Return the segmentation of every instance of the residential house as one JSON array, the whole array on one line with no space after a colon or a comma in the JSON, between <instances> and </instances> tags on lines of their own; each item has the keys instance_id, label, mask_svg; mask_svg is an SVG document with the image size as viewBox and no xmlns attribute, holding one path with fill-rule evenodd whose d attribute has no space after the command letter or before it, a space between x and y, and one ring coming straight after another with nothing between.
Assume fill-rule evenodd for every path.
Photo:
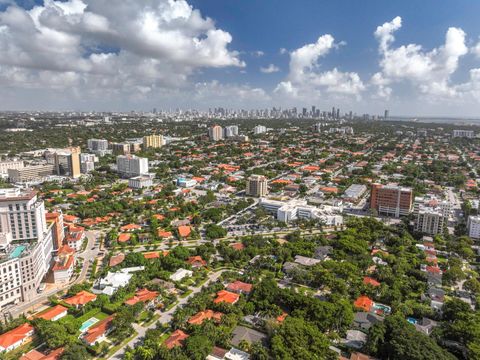
<instances>
[{"instance_id":1,"label":"residential house","mask_svg":"<svg viewBox=\"0 0 480 360\"><path fill-rule=\"evenodd\" d=\"M193 267L191 268L196 268L203 267L207 265L206 261L201 258L201 256L193 256L188 258L187 263L191 265Z\"/></svg>"},{"instance_id":2,"label":"residential house","mask_svg":"<svg viewBox=\"0 0 480 360\"><path fill-rule=\"evenodd\" d=\"M113 330L112 322L114 316L112 315L98 322L88 329L82 336L82 340L89 346L93 346L104 341L109 333Z\"/></svg>"},{"instance_id":3,"label":"residential house","mask_svg":"<svg viewBox=\"0 0 480 360\"><path fill-rule=\"evenodd\" d=\"M68 298L63 301L67 304L75 307L78 308L82 307L88 303L96 300L97 296L96 295L84 290L83 290L69 298Z\"/></svg>"},{"instance_id":4,"label":"residential house","mask_svg":"<svg viewBox=\"0 0 480 360\"><path fill-rule=\"evenodd\" d=\"M217 293L217 297L214 299L214 303L216 304L220 303L225 302L225 303L234 304L239 301L240 296L237 294L226 290L222 290Z\"/></svg>"},{"instance_id":5,"label":"residential house","mask_svg":"<svg viewBox=\"0 0 480 360\"><path fill-rule=\"evenodd\" d=\"M8 352L13 350L17 348L26 343L30 342L34 333L34 327L28 323L25 323L11 330L6 332L0 336L0 352Z\"/></svg>"},{"instance_id":6,"label":"residential house","mask_svg":"<svg viewBox=\"0 0 480 360\"><path fill-rule=\"evenodd\" d=\"M356 314L355 312L354 320L353 324L355 328L359 328L363 330L368 330L374 325L378 323L383 321L384 319L383 317L371 312L357 312Z\"/></svg>"},{"instance_id":7,"label":"residential house","mask_svg":"<svg viewBox=\"0 0 480 360\"><path fill-rule=\"evenodd\" d=\"M194 273L190 270L185 270L187 269L180 268L174 273L170 276L170 280L175 281L180 281L186 277L191 277L193 274Z\"/></svg>"},{"instance_id":8,"label":"residential house","mask_svg":"<svg viewBox=\"0 0 480 360\"><path fill-rule=\"evenodd\" d=\"M134 296L126 300L125 303L126 305L130 305L132 306L140 302L146 304L144 305L148 308L154 308L158 303L159 297L159 293L155 291L151 291L145 288L137 291Z\"/></svg>"},{"instance_id":9,"label":"residential house","mask_svg":"<svg viewBox=\"0 0 480 360\"><path fill-rule=\"evenodd\" d=\"M179 329L177 329L166 339L164 343L167 348L171 349L177 346L183 346L183 341L189 337L189 335Z\"/></svg>"},{"instance_id":10,"label":"residential house","mask_svg":"<svg viewBox=\"0 0 480 360\"><path fill-rule=\"evenodd\" d=\"M246 294L246 295L250 294L253 288L252 284L242 282L237 280L227 285L226 289L229 291L239 294Z\"/></svg>"},{"instance_id":11,"label":"residential house","mask_svg":"<svg viewBox=\"0 0 480 360\"><path fill-rule=\"evenodd\" d=\"M208 309L208 310L201 311L189 318L188 323L192 325L200 325L206 320L213 320L217 323L221 321L221 317L223 316L223 313L219 312L215 312L212 310Z\"/></svg>"},{"instance_id":12,"label":"residential house","mask_svg":"<svg viewBox=\"0 0 480 360\"><path fill-rule=\"evenodd\" d=\"M47 309L35 315L34 318L39 318L50 321L56 321L62 318L68 314L68 309L65 307L61 305L57 305L55 306Z\"/></svg>"}]
</instances>

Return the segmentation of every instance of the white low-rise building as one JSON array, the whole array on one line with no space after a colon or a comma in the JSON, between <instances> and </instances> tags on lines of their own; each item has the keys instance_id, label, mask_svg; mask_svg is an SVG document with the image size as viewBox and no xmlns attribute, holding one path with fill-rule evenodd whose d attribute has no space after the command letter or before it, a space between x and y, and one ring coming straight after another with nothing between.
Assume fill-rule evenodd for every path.
<instances>
[{"instance_id":1,"label":"white low-rise building","mask_svg":"<svg viewBox=\"0 0 480 360\"><path fill-rule=\"evenodd\" d=\"M152 186L153 185L153 181L151 177L149 176L138 176L136 177L130 178L128 182L129 187L135 189L139 189Z\"/></svg>"},{"instance_id":2,"label":"white low-rise building","mask_svg":"<svg viewBox=\"0 0 480 360\"><path fill-rule=\"evenodd\" d=\"M286 202L262 198L259 204L267 211L275 215L277 220L287 223L297 219L315 219L323 222L327 226L338 226L343 224L343 216L339 214L344 210L340 207L336 207L327 205L322 205L322 207L317 207L307 204L307 201L303 200L291 200Z\"/></svg>"},{"instance_id":3,"label":"white low-rise building","mask_svg":"<svg viewBox=\"0 0 480 360\"><path fill-rule=\"evenodd\" d=\"M170 276L170 280L175 281L180 281L186 277L190 277L193 275L193 271L181 268L174 273Z\"/></svg>"}]
</instances>

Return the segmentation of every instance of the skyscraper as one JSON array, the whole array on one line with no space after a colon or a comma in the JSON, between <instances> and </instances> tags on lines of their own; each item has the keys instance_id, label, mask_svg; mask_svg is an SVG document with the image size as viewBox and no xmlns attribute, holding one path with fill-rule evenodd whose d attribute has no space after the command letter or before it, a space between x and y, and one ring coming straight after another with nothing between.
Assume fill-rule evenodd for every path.
<instances>
[{"instance_id":1,"label":"skyscraper","mask_svg":"<svg viewBox=\"0 0 480 360\"><path fill-rule=\"evenodd\" d=\"M223 130L221 126L217 125L214 125L210 127L208 131L208 135L211 141L218 141L223 139Z\"/></svg>"},{"instance_id":2,"label":"skyscraper","mask_svg":"<svg viewBox=\"0 0 480 360\"><path fill-rule=\"evenodd\" d=\"M116 160L117 166L117 170L121 176L128 177L133 177L148 174L149 169L148 160L147 158L143 158L132 155L119 155Z\"/></svg>"},{"instance_id":3,"label":"skyscraper","mask_svg":"<svg viewBox=\"0 0 480 360\"><path fill-rule=\"evenodd\" d=\"M385 110L384 113L384 120L388 120L389 116L389 110Z\"/></svg>"},{"instance_id":4,"label":"skyscraper","mask_svg":"<svg viewBox=\"0 0 480 360\"><path fill-rule=\"evenodd\" d=\"M253 175L249 177L247 181L246 194L250 196L261 197L265 196L268 192L268 182L266 177L261 175Z\"/></svg>"}]
</instances>

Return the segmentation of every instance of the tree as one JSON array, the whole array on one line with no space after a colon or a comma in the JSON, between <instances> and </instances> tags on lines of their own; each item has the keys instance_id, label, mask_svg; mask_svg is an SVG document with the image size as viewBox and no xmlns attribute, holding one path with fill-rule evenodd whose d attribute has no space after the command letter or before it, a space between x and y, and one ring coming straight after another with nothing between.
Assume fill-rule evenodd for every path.
<instances>
[{"instance_id":1,"label":"tree","mask_svg":"<svg viewBox=\"0 0 480 360\"><path fill-rule=\"evenodd\" d=\"M271 352L273 357L277 359L293 360L330 359L335 359L338 357L329 350L329 342L325 335L316 326L309 323L303 319L289 316L283 323L271 339Z\"/></svg>"},{"instance_id":2,"label":"tree","mask_svg":"<svg viewBox=\"0 0 480 360\"><path fill-rule=\"evenodd\" d=\"M62 355L61 356L61 360L86 360L90 358L90 357L84 345L78 344L71 344L67 346L66 346L64 351Z\"/></svg>"},{"instance_id":3,"label":"tree","mask_svg":"<svg viewBox=\"0 0 480 360\"><path fill-rule=\"evenodd\" d=\"M198 360L202 360L206 358L210 352L213 347L212 341L207 337L203 335L190 335L185 341L185 351L188 355L190 359Z\"/></svg>"},{"instance_id":4,"label":"tree","mask_svg":"<svg viewBox=\"0 0 480 360\"><path fill-rule=\"evenodd\" d=\"M218 225L214 224L208 224L205 228L206 233L206 237L209 239L216 239L225 237L227 235L227 231L222 227Z\"/></svg>"}]
</instances>

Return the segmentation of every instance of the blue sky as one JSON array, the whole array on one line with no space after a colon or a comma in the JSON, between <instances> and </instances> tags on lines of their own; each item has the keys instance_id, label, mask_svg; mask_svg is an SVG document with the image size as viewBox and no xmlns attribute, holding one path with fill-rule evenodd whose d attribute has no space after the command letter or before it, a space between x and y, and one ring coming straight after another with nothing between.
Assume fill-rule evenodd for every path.
<instances>
[{"instance_id":1,"label":"blue sky","mask_svg":"<svg viewBox=\"0 0 480 360\"><path fill-rule=\"evenodd\" d=\"M0 27L7 29L0 34L0 92L4 99L0 109L65 109L120 110L183 107L207 108L213 106L252 108L276 106L316 106L327 109L334 105L360 113L382 113L385 108L398 115L437 115L480 116L480 26L478 22L480 1L397 1L241 0L139 0L135 1L107 0L30 1L0 0ZM268 67L275 70L267 73L260 70ZM382 40L388 45L380 50ZM374 34L383 25L384 30Z\"/></svg>"}]
</instances>

